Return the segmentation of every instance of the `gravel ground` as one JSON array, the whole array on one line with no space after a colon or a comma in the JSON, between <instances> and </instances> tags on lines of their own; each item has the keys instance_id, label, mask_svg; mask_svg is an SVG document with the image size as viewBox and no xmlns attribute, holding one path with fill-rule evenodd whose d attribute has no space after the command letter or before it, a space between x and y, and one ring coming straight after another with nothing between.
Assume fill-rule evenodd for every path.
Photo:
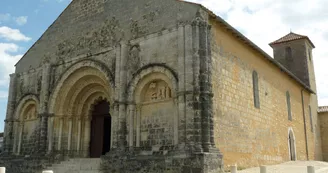
<instances>
[{"instance_id":1,"label":"gravel ground","mask_svg":"<svg viewBox=\"0 0 328 173\"><path fill-rule=\"evenodd\" d=\"M315 168L315 173L328 173L328 164L327 162L309 161L297 161L293 162L288 162L278 165L267 166L267 173L307 173L307 166L314 166ZM258 167L254 168L251 168L240 171L237 172L239 173L260 173L260 168Z\"/></svg>"}]
</instances>

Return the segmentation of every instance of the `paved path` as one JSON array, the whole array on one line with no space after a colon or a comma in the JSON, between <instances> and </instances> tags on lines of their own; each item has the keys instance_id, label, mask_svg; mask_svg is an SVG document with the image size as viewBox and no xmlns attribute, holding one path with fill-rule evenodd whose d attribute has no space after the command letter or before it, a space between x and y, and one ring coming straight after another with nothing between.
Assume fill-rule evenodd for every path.
<instances>
[{"instance_id":1,"label":"paved path","mask_svg":"<svg viewBox=\"0 0 328 173\"><path fill-rule=\"evenodd\" d=\"M293 162L287 162L282 164L270 166L267 167L267 173L307 173L307 166L314 166L316 171L316 173L328 173L328 162L308 161L297 161ZM254 168L252 168L240 171L237 172L239 173L260 173L260 168L258 167Z\"/></svg>"}]
</instances>

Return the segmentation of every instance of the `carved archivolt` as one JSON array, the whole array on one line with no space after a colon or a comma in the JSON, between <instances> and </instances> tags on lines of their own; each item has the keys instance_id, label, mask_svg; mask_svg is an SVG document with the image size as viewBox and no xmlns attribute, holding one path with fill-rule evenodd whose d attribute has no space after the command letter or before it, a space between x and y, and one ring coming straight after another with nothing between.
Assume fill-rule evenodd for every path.
<instances>
[{"instance_id":1,"label":"carved archivolt","mask_svg":"<svg viewBox=\"0 0 328 173\"><path fill-rule=\"evenodd\" d=\"M75 102L78 98L82 97L81 93L87 94L86 91L89 91L88 88L93 88L96 86L103 87L101 91L107 96L111 93L114 87L114 79L110 71L106 68L101 65L101 63L89 60L85 60L75 64L71 67L62 75L50 97L49 112L54 113L55 110L57 110L58 114L63 114L63 110L67 113L65 109L64 105L70 105L69 113L73 113L72 112L73 107L76 107ZM65 98L69 98L68 100Z\"/></svg>"},{"instance_id":2,"label":"carved archivolt","mask_svg":"<svg viewBox=\"0 0 328 173\"><path fill-rule=\"evenodd\" d=\"M107 71L105 67L99 66L95 62L87 60L79 63L77 63L67 70L60 79L51 97L50 103L49 112L54 114L49 124L49 149L66 150L74 150L80 152L87 152L90 138L90 128L91 116L90 112L96 101L103 100L107 100L112 106L113 100L112 94L113 90L112 78L109 71Z\"/></svg>"}]
</instances>

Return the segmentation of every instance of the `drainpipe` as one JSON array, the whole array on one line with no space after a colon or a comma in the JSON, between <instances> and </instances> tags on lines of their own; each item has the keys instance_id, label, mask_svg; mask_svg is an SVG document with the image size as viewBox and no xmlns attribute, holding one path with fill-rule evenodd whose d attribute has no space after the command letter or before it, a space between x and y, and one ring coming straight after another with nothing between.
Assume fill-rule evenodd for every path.
<instances>
[{"instance_id":1,"label":"drainpipe","mask_svg":"<svg viewBox=\"0 0 328 173\"><path fill-rule=\"evenodd\" d=\"M308 140L307 134L306 119L305 109L304 106L305 106L304 103L304 93L303 95L304 89L301 90L302 104L303 118L304 126L305 138L306 152L307 160L309 160L308 146L308 142L307 138Z\"/></svg>"}]
</instances>

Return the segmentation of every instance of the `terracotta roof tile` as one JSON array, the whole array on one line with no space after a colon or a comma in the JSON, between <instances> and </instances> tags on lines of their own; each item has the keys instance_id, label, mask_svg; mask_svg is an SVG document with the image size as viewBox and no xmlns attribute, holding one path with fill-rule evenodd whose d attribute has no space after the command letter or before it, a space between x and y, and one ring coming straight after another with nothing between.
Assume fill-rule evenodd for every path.
<instances>
[{"instance_id":1,"label":"terracotta roof tile","mask_svg":"<svg viewBox=\"0 0 328 173\"><path fill-rule=\"evenodd\" d=\"M323 107L319 107L318 110L319 113L328 112L328 106L321 106Z\"/></svg>"},{"instance_id":2,"label":"terracotta roof tile","mask_svg":"<svg viewBox=\"0 0 328 173\"><path fill-rule=\"evenodd\" d=\"M313 47L315 47L314 45L308 37L303 35L298 34L291 32L290 33L275 41L269 44L271 46L277 44L291 41L296 40L303 39L307 39Z\"/></svg>"}]
</instances>

